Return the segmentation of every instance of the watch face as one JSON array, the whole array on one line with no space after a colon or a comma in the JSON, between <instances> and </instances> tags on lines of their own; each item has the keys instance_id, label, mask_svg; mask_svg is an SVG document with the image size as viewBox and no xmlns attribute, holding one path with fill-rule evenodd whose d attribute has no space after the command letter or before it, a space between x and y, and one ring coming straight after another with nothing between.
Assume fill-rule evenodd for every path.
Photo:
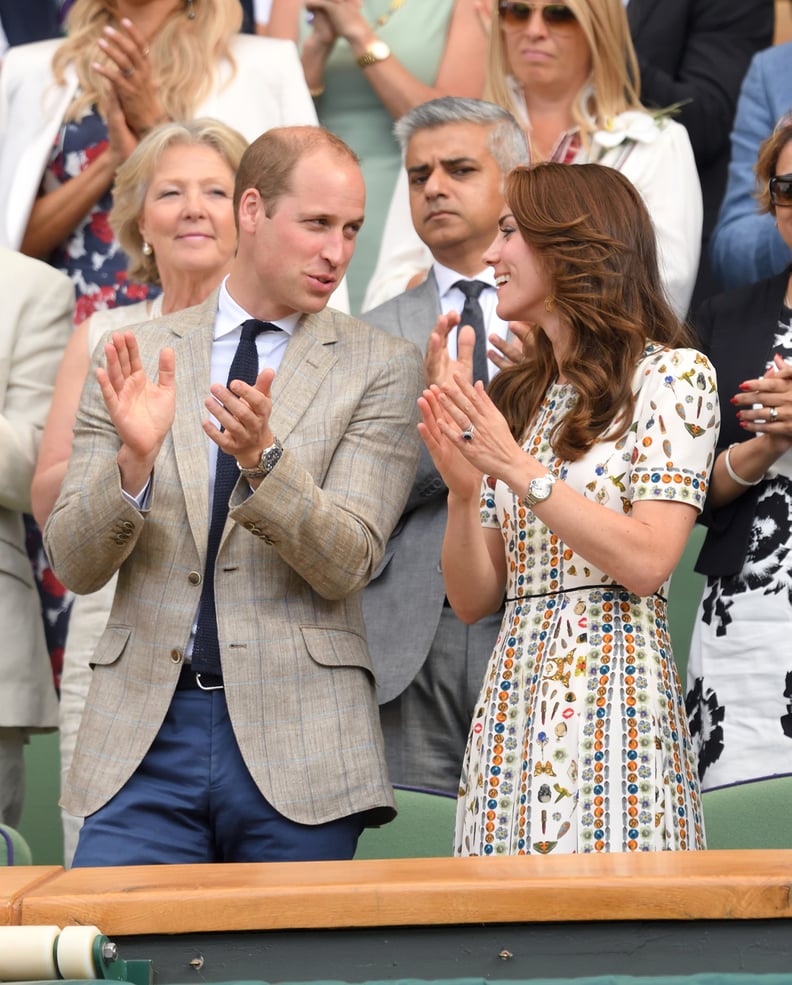
<instances>
[{"instance_id":1,"label":"watch face","mask_svg":"<svg viewBox=\"0 0 792 985\"><path fill-rule=\"evenodd\" d=\"M546 499L549 495L551 490L552 484L546 477L541 477L533 480L530 484L532 496L537 500L541 500Z\"/></svg>"},{"instance_id":2,"label":"watch face","mask_svg":"<svg viewBox=\"0 0 792 985\"><path fill-rule=\"evenodd\" d=\"M546 500L549 497L556 479L555 474L550 473L533 479L529 484L528 497L529 505L534 505L539 502Z\"/></svg>"},{"instance_id":3,"label":"watch face","mask_svg":"<svg viewBox=\"0 0 792 985\"><path fill-rule=\"evenodd\" d=\"M390 50L388 46L384 41L379 40L372 43L368 49L371 55L375 57L378 60L383 60L390 55Z\"/></svg>"}]
</instances>

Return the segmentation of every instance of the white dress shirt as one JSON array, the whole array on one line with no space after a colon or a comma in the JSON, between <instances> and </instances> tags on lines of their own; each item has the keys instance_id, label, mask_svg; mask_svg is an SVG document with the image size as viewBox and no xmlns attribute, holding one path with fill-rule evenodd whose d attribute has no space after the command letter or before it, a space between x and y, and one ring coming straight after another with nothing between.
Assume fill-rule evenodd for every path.
<instances>
[{"instance_id":1,"label":"white dress shirt","mask_svg":"<svg viewBox=\"0 0 792 985\"><path fill-rule=\"evenodd\" d=\"M508 335L508 324L496 315L497 295L494 278L494 272L491 267L487 267L473 277L465 277L457 272L434 261L433 268L438 288L441 310L444 315L452 310L461 315L465 301L465 296L461 290L453 285L461 279L482 281L489 286L478 297L482 309L487 335L498 334L504 341ZM457 355L457 331L452 331L449 336L448 341L449 356L456 361ZM488 359L489 380L497 373L498 368Z\"/></svg>"}]
</instances>

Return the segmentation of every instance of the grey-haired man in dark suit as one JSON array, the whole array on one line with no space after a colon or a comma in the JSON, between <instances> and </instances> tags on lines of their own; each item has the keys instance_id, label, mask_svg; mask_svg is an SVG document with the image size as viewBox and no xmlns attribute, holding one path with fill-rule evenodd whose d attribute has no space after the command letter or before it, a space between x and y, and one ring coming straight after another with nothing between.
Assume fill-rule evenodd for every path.
<instances>
[{"instance_id":1,"label":"grey-haired man in dark suit","mask_svg":"<svg viewBox=\"0 0 792 985\"><path fill-rule=\"evenodd\" d=\"M394 128L405 155L413 225L432 255L432 264L423 282L363 315L364 321L415 342L427 353L425 364L427 383L437 382L460 367L486 383L502 363L502 351L519 351L521 327L503 322L496 314L497 295L493 272L481 258L495 236L503 203L503 175L528 158L524 133L511 115L500 107L478 100L447 97L427 102L404 115ZM500 624L500 611L471 626L464 625L446 603L439 557L445 528L447 490L424 447L410 499L390 541L380 571L364 592L364 615L378 682L378 695L389 769L393 783L456 793L471 716ZM465 304L470 282L478 307L480 341L475 345L470 327L458 341L458 332L473 310Z\"/></svg>"}]
</instances>

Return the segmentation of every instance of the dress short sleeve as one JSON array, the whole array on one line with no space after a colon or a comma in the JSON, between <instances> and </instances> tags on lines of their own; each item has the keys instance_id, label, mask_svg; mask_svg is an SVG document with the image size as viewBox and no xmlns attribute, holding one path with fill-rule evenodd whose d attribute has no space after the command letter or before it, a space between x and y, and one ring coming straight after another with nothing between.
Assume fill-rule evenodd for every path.
<instances>
[{"instance_id":1,"label":"dress short sleeve","mask_svg":"<svg viewBox=\"0 0 792 985\"><path fill-rule=\"evenodd\" d=\"M634 434L630 477L631 501L652 500L680 501L693 506L700 511L703 507L714 458L720 420L715 370L706 357L694 349L670 349L660 346L648 347L636 370L635 381L636 403L630 432Z\"/></svg>"}]
</instances>

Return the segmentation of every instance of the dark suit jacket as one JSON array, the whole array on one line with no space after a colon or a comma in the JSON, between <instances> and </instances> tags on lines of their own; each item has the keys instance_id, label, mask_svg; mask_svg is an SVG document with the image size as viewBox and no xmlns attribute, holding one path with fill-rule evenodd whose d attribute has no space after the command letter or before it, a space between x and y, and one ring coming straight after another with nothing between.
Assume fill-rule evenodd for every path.
<instances>
[{"instance_id":1,"label":"dark suit jacket","mask_svg":"<svg viewBox=\"0 0 792 985\"><path fill-rule=\"evenodd\" d=\"M739 425L735 410L729 402L742 381L762 375L773 350L779 315L789 274L788 269L783 274L715 296L705 301L696 313L695 322L699 335L701 349L708 355L716 369L722 417L716 455L731 444L752 438ZM742 568L761 484L747 489L736 500L717 510L706 507L699 520L709 528L695 569L705 575L716 576L735 573Z\"/></svg>"},{"instance_id":2,"label":"dark suit jacket","mask_svg":"<svg viewBox=\"0 0 792 985\"><path fill-rule=\"evenodd\" d=\"M730 149L729 139L741 83L753 55L772 43L774 24L774 1L769 0L630 0L627 11L632 36L640 65L642 102L651 107L663 107L689 99L676 118L686 126L693 148L702 186L704 213L701 271L693 304L719 290L709 270L707 244L725 191Z\"/></svg>"},{"instance_id":3,"label":"dark suit jacket","mask_svg":"<svg viewBox=\"0 0 792 985\"><path fill-rule=\"evenodd\" d=\"M10 45L17 45L57 37L61 33L55 0L0 0L0 22Z\"/></svg>"},{"instance_id":4,"label":"dark suit jacket","mask_svg":"<svg viewBox=\"0 0 792 985\"><path fill-rule=\"evenodd\" d=\"M388 543L384 559L362 597L370 649L378 683L378 702L384 704L399 696L412 682L425 662L436 633L444 603L445 590L440 561L446 518L447 489L426 449L422 446L417 474L404 511ZM442 310L435 275L431 271L424 282L362 315L364 321L393 335L413 341L424 352L431 331ZM485 661L494 646L499 618L486 618L470 628L470 651L481 653ZM409 618L404 618L405 602L408 606Z\"/></svg>"}]
</instances>

